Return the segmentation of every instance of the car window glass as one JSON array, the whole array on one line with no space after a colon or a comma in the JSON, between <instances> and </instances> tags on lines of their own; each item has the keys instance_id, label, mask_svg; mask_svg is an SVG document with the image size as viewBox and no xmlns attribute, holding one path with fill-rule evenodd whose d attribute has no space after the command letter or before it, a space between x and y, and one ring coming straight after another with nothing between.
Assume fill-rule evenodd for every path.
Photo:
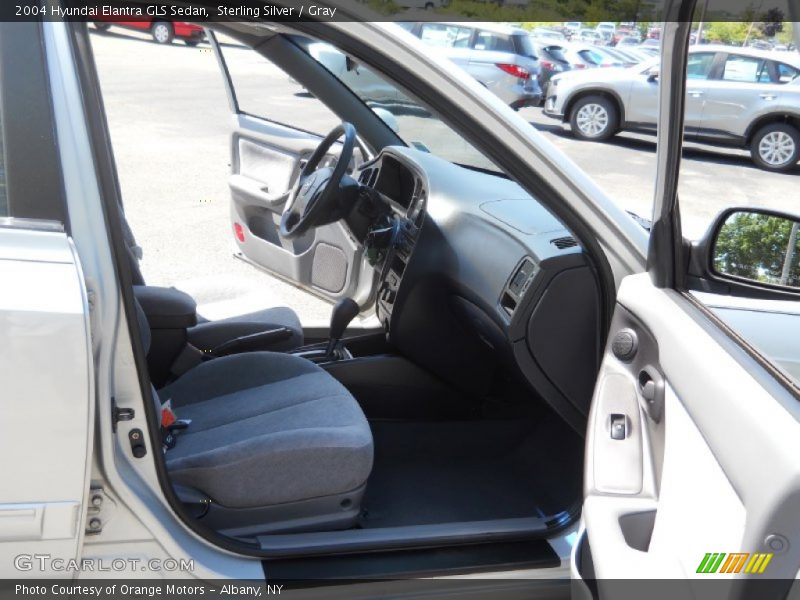
<instances>
[{"instance_id":1,"label":"car window glass","mask_svg":"<svg viewBox=\"0 0 800 600\"><path fill-rule=\"evenodd\" d=\"M498 34L492 32L482 31L478 31L473 47L478 50L494 51L515 53L514 46L510 36Z\"/></svg>"},{"instance_id":2,"label":"car window glass","mask_svg":"<svg viewBox=\"0 0 800 600\"><path fill-rule=\"evenodd\" d=\"M421 26L420 33L420 38L426 43L432 46L441 47L449 47L464 48L468 47L472 31L468 28L436 23L426 23Z\"/></svg>"},{"instance_id":3,"label":"car window glass","mask_svg":"<svg viewBox=\"0 0 800 600\"><path fill-rule=\"evenodd\" d=\"M512 37L512 42L515 46L515 53L532 58L537 58L536 50L533 43L528 35L516 35Z\"/></svg>"},{"instance_id":4,"label":"car window glass","mask_svg":"<svg viewBox=\"0 0 800 600\"><path fill-rule=\"evenodd\" d=\"M777 62L775 63L778 75L779 83L788 83L794 80L800 74L800 70L793 67L784 63Z\"/></svg>"},{"instance_id":5,"label":"car window glass","mask_svg":"<svg viewBox=\"0 0 800 600\"><path fill-rule=\"evenodd\" d=\"M729 55L726 60L723 71L722 79L726 81L751 83L766 82L771 82L767 68L766 61L760 58L733 55Z\"/></svg>"},{"instance_id":6,"label":"car window glass","mask_svg":"<svg viewBox=\"0 0 800 600\"><path fill-rule=\"evenodd\" d=\"M568 62L565 52L564 48L557 46L550 46L545 49L548 54L554 59L563 62Z\"/></svg>"},{"instance_id":7,"label":"car window glass","mask_svg":"<svg viewBox=\"0 0 800 600\"><path fill-rule=\"evenodd\" d=\"M707 79L711 71L715 56L715 53L707 52L695 53L689 55L687 65L687 79L691 80L696 79Z\"/></svg>"},{"instance_id":8,"label":"car window glass","mask_svg":"<svg viewBox=\"0 0 800 600\"><path fill-rule=\"evenodd\" d=\"M797 222L776 214L799 215L796 199L797 162L800 157L800 130L795 122L784 118L764 119L766 109L776 102L767 100L774 91L774 79L785 77L787 81L797 73L791 66L781 69L779 61L766 59L762 52L741 48L726 55L719 78L728 84L717 85L696 80L685 95L684 116L685 132L678 184L682 236L695 245L695 264L704 264L702 277L719 279L714 284L706 280L702 292L693 292L713 313L780 370L800 383L800 350L782 341L800 331L800 303L783 300L756 298L750 290L740 288L735 297L731 294L732 282L746 280L754 284L787 287L800 285L800 246ZM687 79L705 78L711 70L713 53L700 52L688 56ZM696 247L709 247L709 253L700 260ZM751 212L755 209L776 211L772 216ZM718 215L727 215L721 227L717 221Z\"/></svg>"},{"instance_id":9,"label":"car window glass","mask_svg":"<svg viewBox=\"0 0 800 600\"><path fill-rule=\"evenodd\" d=\"M319 42L296 36L295 41L331 72L363 102L374 110L408 145L431 153L454 163L495 171L500 169L459 134L429 110L424 104L397 87L393 82L363 65L359 65L357 74L336 67L345 62L345 55L332 46L326 44L326 52L316 52Z\"/></svg>"},{"instance_id":10,"label":"car window glass","mask_svg":"<svg viewBox=\"0 0 800 600\"><path fill-rule=\"evenodd\" d=\"M599 65L603 63L603 56L596 52L589 50L582 50L577 53L585 60L591 64L595 65Z\"/></svg>"},{"instance_id":11,"label":"car window glass","mask_svg":"<svg viewBox=\"0 0 800 600\"><path fill-rule=\"evenodd\" d=\"M317 101L299 84L273 63L252 49L232 43L221 44L221 50L229 71L239 111L254 116L297 129L323 135L340 123L340 119L323 104ZM326 45L321 44L313 50L323 54L327 51ZM308 122L316 123L316 127L309 128ZM346 69L343 62L341 68Z\"/></svg>"}]
</instances>

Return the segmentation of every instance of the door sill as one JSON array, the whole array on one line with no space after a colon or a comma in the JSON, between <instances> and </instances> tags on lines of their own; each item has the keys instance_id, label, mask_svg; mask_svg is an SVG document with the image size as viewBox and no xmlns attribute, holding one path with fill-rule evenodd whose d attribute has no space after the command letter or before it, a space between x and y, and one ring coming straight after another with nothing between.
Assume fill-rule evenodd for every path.
<instances>
[{"instance_id":1,"label":"door sill","mask_svg":"<svg viewBox=\"0 0 800 600\"><path fill-rule=\"evenodd\" d=\"M337 554L442 547L473 544L542 539L572 522L573 516L565 512L552 519L534 517L425 525L418 525L382 528L286 534L274 534L257 536L257 542L264 556L269 558L304 557Z\"/></svg>"},{"instance_id":2,"label":"door sill","mask_svg":"<svg viewBox=\"0 0 800 600\"><path fill-rule=\"evenodd\" d=\"M391 580L415 578L444 577L474 574L482 574L535 569L554 568L561 566L560 558L546 540L530 540L510 542L451 547L442 549L399 550L394 552L303 558L294 558L262 561L267 581L290 581L303 584L299 587L317 587L323 585L340 585L368 580Z\"/></svg>"}]
</instances>

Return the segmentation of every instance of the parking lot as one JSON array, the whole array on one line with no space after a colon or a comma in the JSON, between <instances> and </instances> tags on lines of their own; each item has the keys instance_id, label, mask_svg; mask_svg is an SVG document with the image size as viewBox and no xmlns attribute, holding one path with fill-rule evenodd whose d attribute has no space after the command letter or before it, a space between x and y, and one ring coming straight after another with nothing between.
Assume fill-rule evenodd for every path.
<instances>
[{"instance_id":1,"label":"parking lot","mask_svg":"<svg viewBox=\"0 0 800 600\"><path fill-rule=\"evenodd\" d=\"M226 314L235 299L237 312L243 305L288 304L296 309L306 324L327 322L329 305L234 258L228 207L228 192L230 112L218 67L207 43L194 49L177 42L168 46L155 45L145 36L114 27L108 32L91 34L107 110L127 215L144 252L143 271L150 284L176 285L196 295L207 306L206 315ZM733 205L766 206L796 212L797 169L789 174L766 173L753 166L747 152L688 143L684 153L680 190L685 233L690 237L698 237L718 210ZM602 189L626 208L648 218L651 212L655 173L655 138L625 133L606 143L580 142L571 137L566 127L543 115L540 108L524 108L521 113L541 133L595 179ZM282 110L322 116L309 118L306 129L327 132L324 111L313 110L318 103L276 69L266 74L268 87L262 93L293 98Z\"/></svg>"}]
</instances>

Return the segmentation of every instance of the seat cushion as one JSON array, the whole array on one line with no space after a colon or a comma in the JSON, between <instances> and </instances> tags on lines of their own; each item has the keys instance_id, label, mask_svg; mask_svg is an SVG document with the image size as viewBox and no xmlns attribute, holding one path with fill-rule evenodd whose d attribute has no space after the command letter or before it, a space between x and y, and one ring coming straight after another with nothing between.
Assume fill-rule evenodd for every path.
<instances>
[{"instance_id":1,"label":"seat cushion","mask_svg":"<svg viewBox=\"0 0 800 600\"><path fill-rule=\"evenodd\" d=\"M235 508L266 506L350 492L364 485L372 469L373 445L369 425L358 403L344 387L323 369L304 359L291 355L268 352L256 352L219 358L202 364L158 392L161 402L170 399L178 419L191 419L191 426L179 435L176 446L166 452L167 466L174 482L203 491L219 504Z\"/></svg>"},{"instance_id":2,"label":"seat cushion","mask_svg":"<svg viewBox=\"0 0 800 600\"><path fill-rule=\"evenodd\" d=\"M277 342L268 348L272 351L288 351L302 346L304 339L302 327L297 314L291 309L287 307L275 307L260 311L212 321L207 320L199 316L197 325L187 330L188 341L197 348L210 349L239 337L253 334L281 327L285 327L292 332L291 337Z\"/></svg>"}]
</instances>

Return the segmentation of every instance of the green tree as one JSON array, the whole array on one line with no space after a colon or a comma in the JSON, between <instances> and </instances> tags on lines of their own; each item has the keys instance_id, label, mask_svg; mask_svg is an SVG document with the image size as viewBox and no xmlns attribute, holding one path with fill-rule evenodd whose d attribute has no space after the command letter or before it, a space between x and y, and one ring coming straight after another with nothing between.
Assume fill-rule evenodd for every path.
<instances>
[{"instance_id":1,"label":"green tree","mask_svg":"<svg viewBox=\"0 0 800 600\"><path fill-rule=\"evenodd\" d=\"M707 40L726 44L737 43L742 43L746 37L749 27L749 23L741 22L727 22L719 21L717 22L709 22L704 25L704 36Z\"/></svg>"},{"instance_id":2,"label":"green tree","mask_svg":"<svg viewBox=\"0 0 800 600\"><path fill-rule=\"evenodd\" d=\"M761 214L738 212L727 219L719 232L714 250L714 267L717 272L771 284L781 284L800 287L800 236L795 235L793 247L789 249L794 222L784 218ZM782 281L784 270L787 265L787 253L789 267L786 280Z\"/></svg>"}]
</instances>

